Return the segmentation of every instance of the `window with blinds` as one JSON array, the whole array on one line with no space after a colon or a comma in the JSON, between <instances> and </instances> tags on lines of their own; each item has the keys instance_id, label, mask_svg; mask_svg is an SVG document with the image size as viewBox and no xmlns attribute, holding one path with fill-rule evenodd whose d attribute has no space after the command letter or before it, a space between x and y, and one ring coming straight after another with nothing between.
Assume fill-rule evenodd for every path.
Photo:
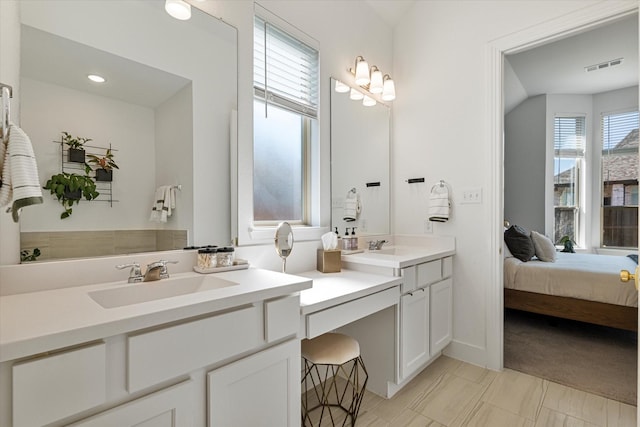
<instances>
[{"instance_id":1,"label":"window with blinds","mask_svg":"<svg viewBox=\"0 0 640 427\"><path fill-rule=\"evenodd\" d=\"M601 124L602 132L601 178L602 191L601 245L605 247L637 248L638 244L638 128L639 119L638 110L620 113L603 115Z\"/></svg>"},{"instance_id":2,"label":"window with blinds","mask_svg":"<svg viewBox=\"0 0 640 427\"><path fill-rule=\"evenodd\" d=\"M253 161L253 224L260 226L270 226L286 220L294 225L310 225L311 175L311 147L313 123L318 114L318 51L256 15L254 22L254 122Z\"/></svg>"},{"instance_id":3,"label":"window with blinds","mask_svg":"<svg viewBox=\"0 0 640 427\"><path fill-rule=\"evenodd\" d=\"M318 107L318 52L311 47L291 36L260 17L256 16L254 20L254 87L255 97L263 99L267 103L271 103L285 109L303 114L316 119Z\"/></svg>"},{"instance_id":4,"label":"window with blinds","mask_svg":"<svg viewBox=\"0 0 640 427\"><path fill-rule=\"evenodd\" d=\"M579 231L581 206L583 202L580 196L581 186L584 180L583 176L585 152L586 148L586 129L584 116L557 116L554 120L554 238L556 242L564 236L568 236L579 245L581 244Z\"/></svg>"}]
</instances>

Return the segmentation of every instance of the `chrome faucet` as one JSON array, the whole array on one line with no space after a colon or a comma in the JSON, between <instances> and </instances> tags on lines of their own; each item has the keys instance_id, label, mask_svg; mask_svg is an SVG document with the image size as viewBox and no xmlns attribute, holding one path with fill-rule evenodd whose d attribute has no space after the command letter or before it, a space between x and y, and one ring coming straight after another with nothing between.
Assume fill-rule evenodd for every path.
<instances>
[{"instance_id":1,"label":"chrome faucet","mask_svg":"<svg viewBox=\"0 0 640 427\"><path fill-rule=\"evenodd\" d=\"M136 283L160 280L169 277L167 266L168 262L175 264L179 261L174 261L160 260L147 265L146 272L142 274L139 263L133 262L128 264L116 265L116 269L123 269L131 267L128 283Z\"/></svg>"},{"instance_id":2,"label":"chrome faucet","mask_svg":"<svg viewBox=\"0 0 640 427\"><path fill-rule=\"evenodd\" d=\"M143 280L144 282L160 280L161 279L169 278L169 276L167 268L167 264L170 263L176 264L179 262L177 261L160 260L155 262L148 264L144 276Z\"/></svg>"},{"instance_id":3,"label":"chrome faucet","mask_svg":"<svg viewBox=\"0 0 640 427\"><path fill-rule=\"evenodd\" d=\"M138 283L143 281L144 279L143 275L142 275L139 263L135 262L131 262L133 263L117 265L116 266L117 269L123 269L131 267L130 274L129 273L128 283Z\"/></svg>"},{"instance_id":4,"label":"chrome faucet","mask_svg":"<svg viewBox=\"0 0 640 427\"><path fill-rule=\"evenodd\" d=\"M381 250L383 246L384 243L388 243L388 241L384 240L378 240L374 241L368 241L369 246L369 250Z\"/></svg>"}]
</instances>

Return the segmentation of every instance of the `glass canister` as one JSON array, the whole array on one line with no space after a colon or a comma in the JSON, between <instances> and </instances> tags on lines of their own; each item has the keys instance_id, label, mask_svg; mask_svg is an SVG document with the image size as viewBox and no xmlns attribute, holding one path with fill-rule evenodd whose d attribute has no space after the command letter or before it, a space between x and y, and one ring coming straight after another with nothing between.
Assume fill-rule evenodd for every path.
<instances>
[{"instance_id":1,"label":"glass canister","mask_svg":"<svg viewBox=\"0 0 640 427\"><path fill-rule=\"evenodd\" d=\"M228 267L233 265L234 257L234 247L221 247L223 248L218 248L217 253L217 267Z\"/></svg>"},{"instance_id":2,"label":"glass canister","mask_svg":"<svg viewBox=\"0 0 640 427\"><path fill-rule=\"evenodd\" d=\"M212 268L217 267L217 248L208 247L204 248L198 250L197 265L200 268Z\"/></svg>"}]
</instances>

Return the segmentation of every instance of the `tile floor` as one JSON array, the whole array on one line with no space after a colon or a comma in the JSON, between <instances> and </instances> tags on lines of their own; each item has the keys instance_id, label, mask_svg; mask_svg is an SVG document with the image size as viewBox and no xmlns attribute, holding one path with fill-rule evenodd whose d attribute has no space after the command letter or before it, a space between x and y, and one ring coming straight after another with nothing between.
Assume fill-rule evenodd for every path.
<instances>
[{"instance_id":1,"label":"tile floor","mask_svg":"<svg viewBox=\"0 0 640 427\"><path fill-rule=\"evenodd\" d=\"M415 427L419 426L440 427L549 427L636 427L636 407L591 394L508 369L501 372L491 371L450 358L441 356L391 399L387 400L368 392L363 401L357 421L357 427Z\"/></svg>"}]
</instances>

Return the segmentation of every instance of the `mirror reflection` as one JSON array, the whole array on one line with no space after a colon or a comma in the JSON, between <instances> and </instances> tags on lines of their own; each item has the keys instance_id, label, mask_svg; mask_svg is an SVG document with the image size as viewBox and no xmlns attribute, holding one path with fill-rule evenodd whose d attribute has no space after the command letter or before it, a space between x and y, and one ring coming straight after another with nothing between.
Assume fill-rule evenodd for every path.
<instances>
[{"instance_id":1,"label":"mirror reflection","mask_svg":"<svg viewBox=\"0 0 640 427\"><path fill-rule=\"evenodd\" d=\"M37 157L40 180L43 184L52 176L70 170L83 175L83 165L69 162L67 147L60 142L64 131L79 138L88 138L87 154L104 155L109 148L119 169L114 169L112 182L97 182L100 197L91 201L81 200L67 219L59 219L63 207L47 190L43 190L44 204L24 211L21 217L21 250L33 251L37 247L42 255L37 260L83 257L176 249L191 245L226 244L230 241L229 146L233 110L237 108L237 36L235 28L193 7L191 20L174 20L164 11L163 2L138 0L75 2L53 0L41 1L21 2L21 61L20 102L21 126L30 137ZM104 84L89 81L88 74L97 74L105 78ZM167 215L153 215L153 207L164 208Z\"/></svg>"},{"instance_id":2,"label":"mirror reflection","mask_svg":"<svg viewBox=\"0 0 640 427\"><path fill-rule=\"evenodd\" d=\"M346 229L356 227L356 235L390 234L390 171L389 167L390 141L390 111L388 106L379 103L373 106L363 106L362 102L350 99L350 92L339 93L335 91L336 79L331 78L331 164L332 228L337 227L340 234L344 235Z\"/></svg>"}]
</instances>

